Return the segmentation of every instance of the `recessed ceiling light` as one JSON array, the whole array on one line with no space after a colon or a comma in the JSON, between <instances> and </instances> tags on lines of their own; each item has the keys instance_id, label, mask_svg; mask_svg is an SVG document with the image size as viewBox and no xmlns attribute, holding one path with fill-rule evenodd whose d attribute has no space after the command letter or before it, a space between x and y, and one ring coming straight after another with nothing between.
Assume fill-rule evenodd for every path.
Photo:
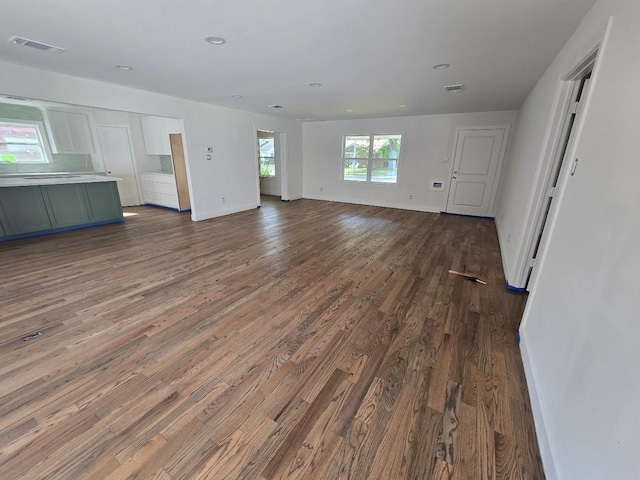
<instances>
[{"instance_id":1,"label":"recessed ceiling light","mask_svg":"<svg viewBox=\"0 0 640 480\"><path fill-rule=\"evenodd\" d=\"M279 109L284 108L282 105L274 104L269 104L271 105L267 105L271 108Z\"/></svg>"},{"instance_id":2,"label":"recessed ceiling light","mask_svg":"<svg viewBox=\"0 0 640 480\"><path fill-rule=\"evenodd\" d=\"M353 110L351 109L346 109L345 111L349 113L353 112Z\"/></svg>"},{"instance_id":3,"label":"recessed ceiling light","mask_svg":"<svg viewBox=\"0 0 640 480\"><path fill-rule=\"evenodd\" d=\"M216 45L222 45L226 43L226 41L224 38L216 36L209 36L205 38L205 41L211 44Z\"/></svg>"},{"instance_id":4,"label":"recessed ceiling light","mask_svg":"<svg viewBox=\"0 0 640 480\"><path fill-rule=\"evenodd\" d=\"M433 69L442 70L450 67L450 64L442 63L441 64L437 64L432 67Z\"/></svg>"},{"instance_id":5,"label":"recessed ceiling light","mask_svg":"<svg viewBox=\"0 0 640 480\"><path fill-rule=\"evenodd\" d=\"M322 85L323 84L316 82L312 82L314 83L309 83L309 86L312 87L321 87Z\"/></svg>"},{"instance_id":6,"label":"recessed ceiling light","mask_svg":"<svg viewBox=\"0 0 640 480\"><path fill-rule=\"evenodd\" d=\"M131 67L126 65L118 64L114 66L116 67L115 68L122 70L128 71L134 69Z\"/></svg>"},{"instance_id":7,"label":"recessed ceiling light","mask_svg":"<svg viewBox=\"0 0 640 480\"><path fill-rule=\"evenodd\" d=\"M399 103L398 108L405 108L408 106L405 104L400 104Z\"/></svg>"},{"instance_id":8,"label":"recessed ceiling light","mask_svg":"<svg viewBox=\"0 0 640 480\"><path fill-rule=\"evenodd\" d=\"M242 98L242 95L237 95L238 94L230 96L235 99L239 99Z\"/></svg>"}]
</instances>

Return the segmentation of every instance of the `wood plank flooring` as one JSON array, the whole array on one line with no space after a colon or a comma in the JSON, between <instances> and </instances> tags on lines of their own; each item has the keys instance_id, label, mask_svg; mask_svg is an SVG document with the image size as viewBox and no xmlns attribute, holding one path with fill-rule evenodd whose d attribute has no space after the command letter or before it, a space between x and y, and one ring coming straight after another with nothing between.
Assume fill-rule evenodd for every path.
<instances>
[{"instance_id":1,"label":"wood plank flooring","mask_svg":"<svg viewBox=\"0 0 640 480\"><path fill-rule=\"evenodd\" d=\"M284 203L265 198L262 208L194 224L187 215L148 207L127 208L126 223L0 244L0 479L13 479L439 479L544 479L516 336L525 297L506 292L494 223L488 220L307 200ZM450 269L471 271L488 282L486 287L446 273Z\"/></svg>"}]
</instances>

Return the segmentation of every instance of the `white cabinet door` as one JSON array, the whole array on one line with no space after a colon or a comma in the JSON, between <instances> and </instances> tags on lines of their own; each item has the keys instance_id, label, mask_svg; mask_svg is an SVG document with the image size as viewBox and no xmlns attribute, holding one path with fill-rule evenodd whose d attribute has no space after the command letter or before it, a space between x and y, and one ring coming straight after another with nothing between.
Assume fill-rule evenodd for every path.
<instances>
[{"instance_id":1,"label":"white cabinet door","mask_svg":"<svg viewBox=\"0 0 640 480\"><path fill-rule=\"evenodd\" d=\"M87 115L79 113L71 113L67 115L67 120L73 137L74 149L74 153L79 153L90 154L95 153L95 149L89 121Z\"/></svg>"},{"instance_id":2,"label":"white cabinet door","mask_svg":"<svg viewBox=\"0 0 640 480\"><path fill-rule=\"evenodd\" d=\"M95 149L88 116L82 113L52 110L48 110L47 113L52 143L52 152L58 154L62 153L79 154L95 154Z\"/></svg>"},{"instance_id":3,"label":"white cabinet door","mask_svg":"<svg viewBox=\"0 0 640 480\"><path fill-rule=\"evenodd\" d=\"M52 151L54 153L68 153L73 152L73 136L71 133L67 117L65 112L52 111L48 111L47 114L49 122L51 135Z\"/></svg>"},{"instance_id":4,"label":"white cabinet door","mask_svg":"<svg viewBox=\"0 0 640 480\"><path fill-rule=\"evenodd\" d=\"M182 124L181 120L163 117L151 116L140 117L146 153L150 155L171 155L171 150L169 134L174 133L182 133Z\"/></svg>"},{"instance_id":5,"label":"white cabinet door","mask_svg":"<svg viewBox=\"0 0 640 480\"><path fill-rule=\"evenodd\" d=\"M159 117L151 116L140 117L146 153L150 155L167 155L166 149L163 148L161 128L160 126Z\"/></svg>"}]
</instances>

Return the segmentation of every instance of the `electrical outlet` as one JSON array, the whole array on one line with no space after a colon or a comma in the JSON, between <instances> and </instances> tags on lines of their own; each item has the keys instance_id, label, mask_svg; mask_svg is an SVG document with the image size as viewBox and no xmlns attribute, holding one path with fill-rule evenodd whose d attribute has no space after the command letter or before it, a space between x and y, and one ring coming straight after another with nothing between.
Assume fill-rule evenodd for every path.
<instances>
[{"instance_id":1,"label":"electrical outlet","mask_svg":"<svg viewBox=\"0 0 640 480\"><path fill-rule=\"evenodd\" d=\"M412 200L413 199L413 195L411 193L409 196L409 200Z\"/></svg>"},{"instance_id":2,"label":"electrical outlet","mask_svg":"<svg viewBox=\"0 0 640 480\"><path fill-rule=\"evenodd\" d=\"M448 164L450 159L449 157L444 157L443 162L443 164Z\"/></svg>"},{"instance_id":3,"label":"electrical outlet","mask_svg":"<svg viewBox=\"0 0 640 480\"><path fill-rule=\"evenodd\" d=\"M225 203L226 200L225 197L222 197L222 203Z\"/></svg>"},{"instance_id":4,"label":"electrical outlet","mask_svg":"<svg viewBox=\"0 0 640 480\"><path fill-rule=\"evenodd\" d=\"M320 192L323 192L323 187L320 187Z\"/></svg>"},{"instance_id":5,"label":"electrical outlet","mask_svg":"<svg viewBox=\"0 0 640 480\"><path fill-rule=\"evenodd\" d=\"M209 161L213 160L212 159L212 156L209 154L206 155L206 160Z\"/></svg>"}]
</instances>

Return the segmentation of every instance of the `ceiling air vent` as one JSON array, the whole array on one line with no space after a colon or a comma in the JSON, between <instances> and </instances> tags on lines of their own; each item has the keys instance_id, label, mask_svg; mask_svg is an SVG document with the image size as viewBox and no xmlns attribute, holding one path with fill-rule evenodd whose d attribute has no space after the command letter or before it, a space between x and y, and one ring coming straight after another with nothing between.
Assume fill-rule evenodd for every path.
<instances>
[{"instance_id":1,"label":"ceiling air vent","mask_svg":"<svg viewBox=\"0 0 640 480\"><path fill-rule=\"evenodd\" d=\"M447 92L459 92L465 89L463 84L456 84L454 85L449 85L444 87Z\"/></svg>"},{"instance_id":2,"label":"ceiling air vent","mask_svg":"<svg viewBox=\"0 0 640 480\"><path fill-rule=\"evenodd\" d=\"M8 41L16 45L20 45L29 47L44 51L51 53L61 53L67 50L66 49L47 44L24 38L16 36L12 36Z\"/></svg>"}]
</instances>

